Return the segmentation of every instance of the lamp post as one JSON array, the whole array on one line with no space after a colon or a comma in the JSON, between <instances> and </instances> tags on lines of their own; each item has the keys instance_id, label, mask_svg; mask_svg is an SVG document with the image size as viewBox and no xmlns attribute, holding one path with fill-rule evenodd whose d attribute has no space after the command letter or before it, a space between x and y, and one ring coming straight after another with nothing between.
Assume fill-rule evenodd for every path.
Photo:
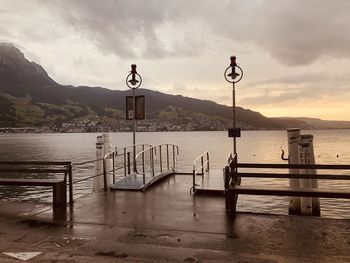
<instances>
[{"instance_id":1,"label":"lamp post","mask_svg":"<svg viewBox=\"0 0 350 263\"><path fill-rule=\"evenodd\" d=\"M140 87L142 83L142 79L140 75L137 73L136 69L137 65L132 63L131 67L131 71L128 75L126 79L126 84L131 90L132 88L133 106L133 172L136 172L136 107L135 90Z\"/></svg>"},{"instance_id":2,"label":"lamp post","mask_svg":"<svg viewBox=\"0 0 350 263\"><path fill-rule=\"evenodd\" d=\"M242 79L243 75L243 70L237 65L236 60L236 56L231 56L230 59L230 66L226 68L226 69L224 73L225 80L230 83L232 83L232 98L233 104L232 109L233 119L232 121L233 129L229 129L229 137L233 137L233 152L234 156L237 153L236 148L236 137L240 137L240 129L236 129L236 115L235 106L236 108L235 101L235 83L239 82ZM238 69L240 73L236 73L236 69Z\"/></svg>"}]
</instances>

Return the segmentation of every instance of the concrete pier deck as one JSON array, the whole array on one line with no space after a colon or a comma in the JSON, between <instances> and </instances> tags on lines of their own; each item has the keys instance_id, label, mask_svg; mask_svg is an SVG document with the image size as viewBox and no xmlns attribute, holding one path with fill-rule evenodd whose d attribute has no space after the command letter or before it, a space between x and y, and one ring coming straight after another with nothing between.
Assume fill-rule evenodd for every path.
<instances>
[{"instance_id":1,"label":"concrete pier deck","mask_svg":"<svg viewBox=\"0 0 350 263\"><path fill-rule=\"evenodd\" d=\"M204 175L201 179L196 187L196 191L197 195L198 193L203 194L203 193L223 195L224 193L224 185L223 170L217 169L215 170L211 170Z\"/></svg>"},{"instance_id":2,"label":"concrete pier deck","mask_svg":"<svg viewBox=\"0 0 350 263\"><path fill-rule=\"evenodd\" d=\"M190 195L189 191L192 181L192 176L184 175L174 175L156 185L145 192L118 191L93 193L76 200L73 211L61 212L54 215L50 204L28 203L0 202L0 262L21 262L2 253L7 252L43 252L27 262L350 262L350 220L328 219L309 217L245 214L238 214L235 219L226 218L224 198L219 196Z\"/></svg>"}]
</instances>

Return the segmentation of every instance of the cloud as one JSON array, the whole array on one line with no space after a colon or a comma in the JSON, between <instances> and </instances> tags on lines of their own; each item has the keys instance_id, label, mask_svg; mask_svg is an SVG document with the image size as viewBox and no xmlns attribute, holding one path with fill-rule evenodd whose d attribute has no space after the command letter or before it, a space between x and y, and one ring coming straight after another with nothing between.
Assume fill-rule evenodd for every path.
<instances>
[{"instance_id":1,"label":"cloud","mask_svg":"<svg viewBox=\"0 0 350 263\"><path fill-rule=\"evenodd\" d=\"M334 74L327 72L320 71L318 72L306 72L295 74L291 74L287 75L277 78L273 78L262 80L246 83L245 86L250 88L258 86L266 85L266 84L270 85L275 84L287 84L320 83L333 83L333 85L337 85L350 82L350 76L347 74L340 74L334 73Z\"/></svg>"},{"instance_id":2,"label":"cloud","mask_svg":"<svg viewBox=\"0 0 350 263\"><path fill-rule=\"evenodd\" d=\"M296 104L307 104L311 102L322 102L326 106L331 101L344 101L350 99L350 77L343 75L334 75L321 72L319 73L307 73L296 75L283 76L284 77L251 83L246 94L239 102L244 105L265 106L277 105L284 106L291 103ZM254 93L250 92L254 89Z\"/></svg>"},{"instance_id":3,"label":"cloud","mask_svg":"<svg viewBox=\"0 0 350 263\"><path fill-rule=\"evenodd\" d=\"M300 5L300 1L292 0L283 1L273 0L271 1L262 1L262 4L257 8L254 16L256 17L254 24L248 23L248 32L241 36L265 48L271 55L283 63L289 65L303 65L308 64L316 60L322 56L350 57L350 52L348 48L350 41L350 35L343 33L348 31L350 24L348 13L350 9L350 2L345 0L335 1L337 2L322 0L312 0L304 2Z\"/></svg>"},{"instance_id":4,"label":"cloud","mask_svg":"<svg viewBox=\"0 0 350 263\"><path fill-rule=\"evenodd\" d=\"M125 1L121 1L107 0L102 3L98 1L85 1L80 0L74 1L62 0L64 1L43 1L42 3L46 5L52 10L58 10L63 19L78 32L84 35L89 41L93 41L99 46L101 50L107 53L111 52L122 58L144 55L151 57L161 57L168 53L159 39L157 35L157 27L163 23L164 17L163 11L155 1L140 2L135 0Z\"/></svg>"},{"instance_id":5,"label":"cloud","mask_svg":"<svg viewBox=\"0 0 350 263\"><path fill-rule=\"evenodd\" d=\"M212 0L176 1L106 0L102 2L91 0L57 0L55 1L41 1L54 10L58 9L63 19L77 30L93 41L106 52L110 52L122 58L132 57L161 58L197 55L199 50L215 48L215 38L224 39L233 45L237 46L249 43L262 48L281 63L292 66L299 65L307 65L324 56L346 57L350 59L350 34L346 33L350 25L350 19L348 13L350 9L350 2L346 0L329 1L323 0L311 0L301 3L296 0L281 0L221 1L215 4Z\"/></svg>"}]
</instances>

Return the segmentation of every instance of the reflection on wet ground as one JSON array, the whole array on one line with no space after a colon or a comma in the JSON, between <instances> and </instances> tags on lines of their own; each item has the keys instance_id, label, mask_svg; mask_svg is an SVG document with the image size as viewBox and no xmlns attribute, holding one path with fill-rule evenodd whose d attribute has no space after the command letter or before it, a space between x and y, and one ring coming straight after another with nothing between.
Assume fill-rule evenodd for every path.
<instances>
[{"instance_id":1,"label":"reflection on wet ground","mask_svg":"<svg viewBox=\"0 0 350 263\"><path fill-rule=\"evenodd\" d=\"M1 219L20 220L20 224L28 227L26 235L23 240L39 232L51 238L40 244L43 249L59 241L60 247L65 242L72 244L82 242L93 250L99 248L96 255L101 256L112 252L116 255L126 254L103 250L94 243L104 241L144 246L148 245L235 252L240 253L274 255L286 257L328 257L336 254L345 257L350 257L350 220L334 220L309 217L238 214L236 218L228 218L225 213L225 203L223 197L208 196L191 196L188 190L191 184L191 176L177 175L159 183L145 192L121 191L92 193L77 200L72 209L57 210L53 214L51 206L32 203L22 203L18 205L8 202L0 203ZM133 252L128 249L128 255Z\"/></svg>"}]
</instances>

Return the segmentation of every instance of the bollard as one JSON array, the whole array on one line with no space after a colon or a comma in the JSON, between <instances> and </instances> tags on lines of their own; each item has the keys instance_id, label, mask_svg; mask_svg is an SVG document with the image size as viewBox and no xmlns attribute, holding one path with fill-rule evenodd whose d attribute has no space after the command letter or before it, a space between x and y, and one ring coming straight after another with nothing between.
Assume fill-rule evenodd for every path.
<instances>
[{"instance_id":1,"label":"bollard","mask_svg":"<svg viewBox=\"0 0 350 263\"><path fill-rule=\"evenodd\" d=\"M288 158L289 164L299 164L298 143L300 139L300 129L296 128L291 128L293 129L287 129L288 145ZM301 210L300 197L290 197L289 202L289 214L292 215L299 215L301 214ZM289 179L289 187L292 188L299 188L299 179ZM299 170L297 169L289 169L289 173L292 174L298 174Z\"/></svg>"},{"instance_id":2,"label":"bollard","mask_svg":"<svg viewBox=\"0 0 350 263\"><path fill-rule=\"evenodd\" d=\"M104 156L110 152L112 152L112 147L111 142L110 133L103 133L102 136L104 145L103 150L103 156ZM113 160L112 160L111 156L107 159L106 160L106 167L105 167L107 174L107 185L111 185L112 183L112 177L113 177L111 173L112 169L112 164Z\"/></svg>"},{"instance_id":3,"label":"bollard","mask_svg":"<svg viewBox=\"0 0 350 263\"><path fill-rule=\"evenodd\" d=\"M103 150L104 145L103 141L102 136L97 136L96 149L96 158L97 160L95 169L96 171L96 175L99 174L101 174L103 171L103 162L102 160L104 151ZM103 181L102 183L103 178L101 175L100 176L94 177L93 180L93 191L98 191L102 189L103 187Z\"/></svg>"},{"instance_id":4,"label":"bollard","mask_svg":"<svg viewBox=\"0 0 350 263\"><path fill-rule=\"evenodd\" d=\"M301 136L301 139L298 145L299 147L299 164L310 164L310 143L307 141ZM312 215L312 198L308 197L302 197L300 198L301 208L301 214L304 215ZM309 179L300 179L300 187L303 188L307 189L311 188L311 180ZM300 174L310 174L310 169L300 169Z\"/></svg>"},{"instance_id":5,"label":"bollard","mask_svg":"<svg viewBox=\"0 0 350 263\"><path fill-rule=\"evenodd\" d=\"M306 135L301 135L301 139L300 142L303 143L307 143L308 145L306 149L307 152L305 165L306 164L314 165L315 163L315 159L313 143L313 135L309 134L304 134ZM315 216L320 216L320 201L318 197L313 197L312 199L311 197L312 207L312 215ZM311 179L309 180L311 188L318 188L318 183L317 179ZM317 173L316 169L308 169L308 170L307 174L314 175Z\"/></svg>"}]
</instances>

